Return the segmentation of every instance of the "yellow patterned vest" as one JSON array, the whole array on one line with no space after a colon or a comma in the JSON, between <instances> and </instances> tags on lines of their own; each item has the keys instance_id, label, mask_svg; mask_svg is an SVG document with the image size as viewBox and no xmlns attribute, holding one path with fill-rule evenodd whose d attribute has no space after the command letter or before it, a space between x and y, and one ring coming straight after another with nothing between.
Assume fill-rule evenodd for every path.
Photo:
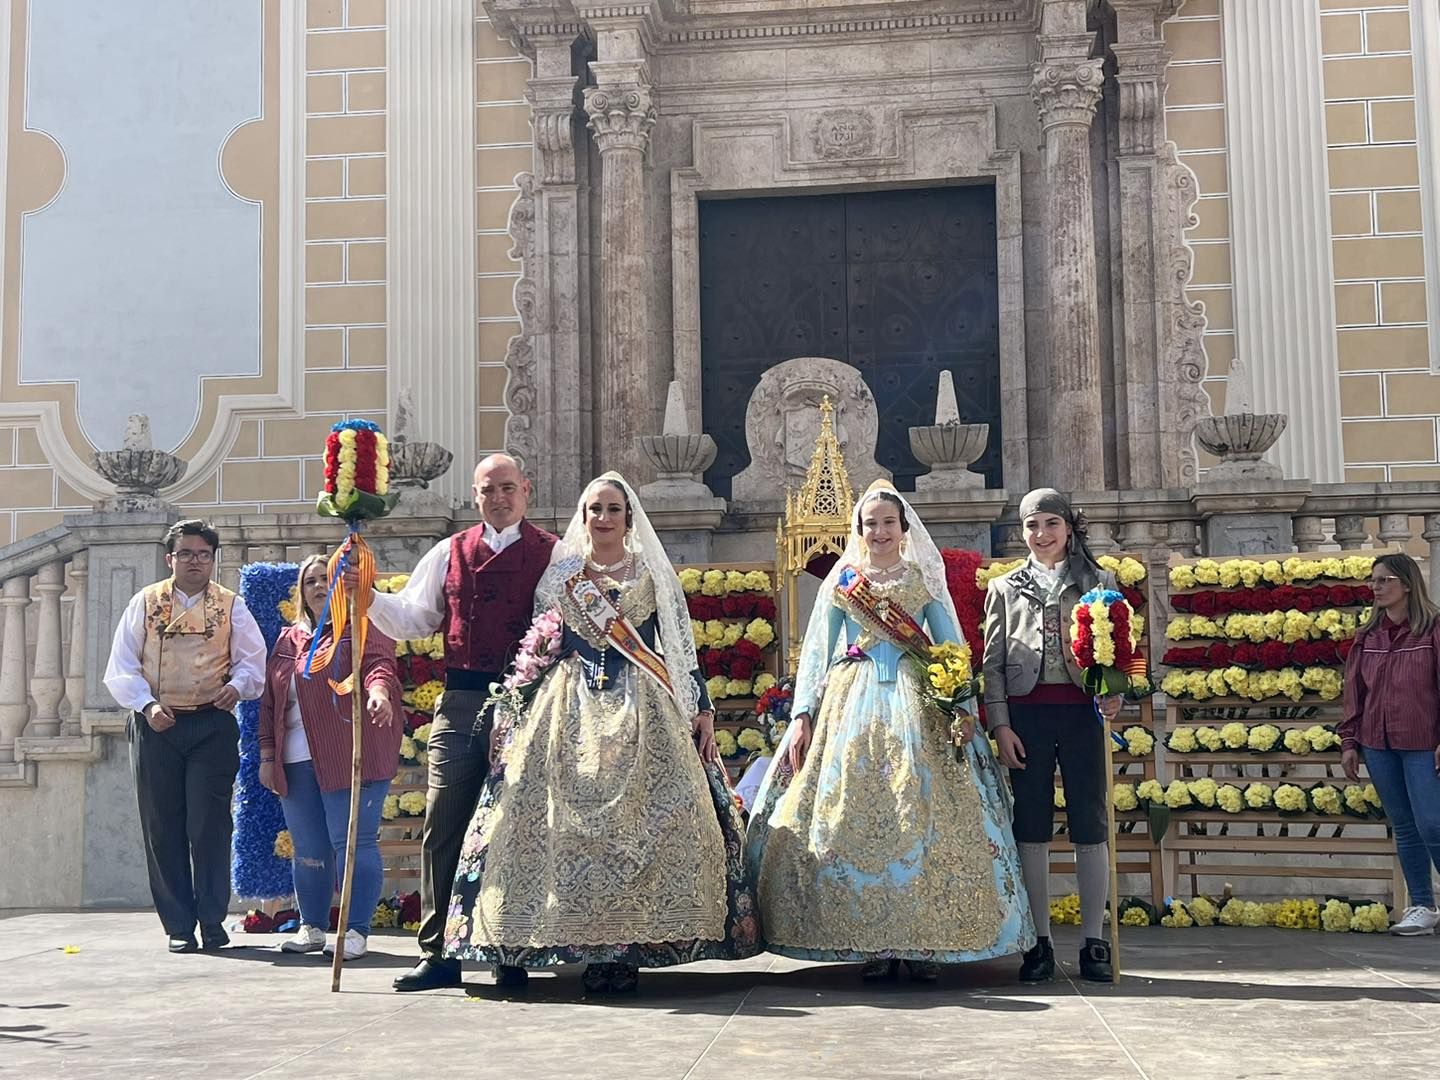
<instances>
[{"instance_id":1,"label":"yellow patterned vest","mask_svg":"<svg viewBox=\"0 0 1440 1080\"><path fill-rule=\"evenodd\" d=\"M142 672L155 697L168 706L191 708L212 703L230 677L231 612L236 594L214 582L208 584L203 601L186 610L173 603L173 578L149 586L143 591L145 638L141 659Z\"/></svg>"}]
</instances>

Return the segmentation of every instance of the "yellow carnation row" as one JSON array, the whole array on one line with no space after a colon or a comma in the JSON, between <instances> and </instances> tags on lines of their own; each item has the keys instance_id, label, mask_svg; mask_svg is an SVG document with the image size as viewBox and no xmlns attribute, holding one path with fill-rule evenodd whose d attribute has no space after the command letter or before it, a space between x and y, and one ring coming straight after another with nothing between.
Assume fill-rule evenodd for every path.
<instances>
[{"instance_id":1,"label":"yellow carnation row","mask_svg":"<svg viewBox=\"0 0 1440 1080\"><path fill-rule=\"evenodd\" d=\"M1026 558L1013 560L992 562L991 564L977 567L975 574L976 586L982 591L986 590L990 581L1008 574L1025 564Z\"/></svg>"},{"instance_id":2,"label":"yellow carnation row","mask_svg":"<svg viewBox=\"0 0 1440 1080\"><path fill-rule=\"evenodd\" d=\"M763 674L752 680L733 679L723 675L713 676L706 680L706 689L712 702L727 698L746 698L763 693L763 689L755 689L768 677L770 681L766 687L774 684L773 676Z\"/></svg>"},{"instance_id":3,"label":"yellow carnation row","mask_svg":"<svg viewBox=\"0 0 1440 1080\"><path fill-rule=\"evenodd\" d=\"M402 573L381 579L377 579L374 586L377 591L385 593L399 593L408 582L410 575Z\"/></svg>"},{"instance_id":4,"label":"yellow carnation row","mask_svg":"<svg viewBox=\"0 0 1440 1080\"><path fill-rule=\"evenodd\" d=\"M737 644L742 638L763 649L769 646L775 639L774 626L767 620L757 617L748 623L717 620L691 621L692 637L697 648L729 648Z\"/></svg>"},{"instance_id":5,"label":"yellow carnation row","mask_svg":"<svg viewBox=\"0 0 1440 1080\"><path fill-rule=\"evenodd\" d=\"M734 570L702 569L694 567L684 567L677 572L684 592L688 594L699 593L710 596L725 596L732 593L755 592L770 594L774 591L770 576L764 571L743 572Z\"/></svg>"},{"instance_id":6,"label":"yellow carnation row","mask_svg":"<svg viewBox=\"0 0 1440 1080\"><path fill-rule=\"evenodd\" d=\"M396 653L397 657L412 655L438 660L443 659L445 655L445 640L443 634L437 633L422 639L401 640L396 642Z\"/></svg>"},{"instance_id":7,"label":"yellow carnation row","mask_svg":"<svg viewBox=\"0 0 1440 1080\"><path fill-rule=\"evenodd\" d=\"M1264 583L1271 585L1288 585L1310 582L1320 579L1363 581L1369 578L1375 559L1370 556L1349 556L1344 558L1304 559L1293 557L1282 560L1268 560L1232 559L1218 562L1212 559L1202 559L1193 564L1172 567L1169 574L1170 586L1175 589L1190 589L1200 586L1243 587L1252 588Z\"/></svg>"},{"instance_id":8,"label":"yellow carnation row","mask_svg":"<svg viewBox=\"0 0 1440 1080\"><path fill-rule=\"evenodd\" d=\"M1374 903L1357 907L1335 898L1328 898L1323 905L1313 899L1286 899L1276 902L1254 902L1231 897L1221 906L1202 895L1187 902L1172 900L1168 913L1160 919L1162 926L1183 928L1214 925L1260 927L1272 926L1277 928L1372 933L1385 932L1390 927L1389 914L1384 904Z\"/></svg>"},{"instance_id":9,"label":"yellow carnation row","mask_svg":"<svg viewBox=\"0 0 1440 1080\"><path fill-rule=\"evenodd\" d=\"M1311 614L1292 609L1288 611L1259 614L1236 613L1213 619L1200 615L1180 615L1171 620L1166 628L1166 639L1173 641L1193 639L1247 640L1256 644L1272 640L1290 643L1328 638L1337 642L1353 638L1357 628L1369 615L1369 608L1358 614L1329 608Z\"/></svg>"},{"instance_id":10,"label":"yellow carnation row","mask_svg":"<svg viewBox=\"0 0 1440 1080\"><path fill-rule=\"evenodd\" d=\"M1145 580L1148 574L1144 564L1129 556L1118 558L1112 555L1101 555L1096 560L1103 570L1111 571L1121 585L1134 586ZM1022 559L997 561L985 566L978 567L975 574L977 588L984 591L991 580L1007 575L1026 563L1027 559Z\"/></svg>"},{"instance_id":11,"label":"yellow carnation row","mask_svg":"<svg viewBox=\"0 0 1440 1080\"><path fill-rule=\"evenodd\" d=\"M1282 784L1275 787L1256 781L1243 786L1204 777L1190 780L1176 779L1164 786L1157 780L1147 780L1133 788L1128 784L1116 784L1115 803L1118 810L1135 809L1139 802L1161 804L1175 810L1217 808L1229 814L1239 814L1246 810L1261 811L1277 810L1288 813L1312 812L1323 815L1341 815L1344 806L1360 817L1380 810L1380 799L1373 784L1350 784L1341 789L1329 784L1319 784L1308 790L1293 784Z\"/></svg>"},{"instance_id":12,"label":"yellow carnation row","mask_svg":"<svg viewBox=\"0 0 1440 1080\"><path fill-rule=\"evenodd\" d=\"M411 791L398 795L387 795L382 804L382 819L393 820L400 816L415 817L424 815L426 811L426 794L418 791Z\"/></svg>"},{"instance_id":13,"label":"yellow carnation row","mask_svg":"<svg viewBox=\"0 0 1440 1080\"><path fill-rule=\"evenodd\" d=\"M1214 697L1237 696L1256 701L1284 697L1297 701L1308 691L1316 694L1324 700L1336 700L1343 694L1343 675L1340 669L1322 667L1292 668L1254 672L1234 666L1218 670L1172 669L1161 682L1161 690L1170 697L1181 697L1201 701Z\"/></svg>"},{"instance_id":14,"label":"yellow carnation row","mask_svg":"<svg viewBox=\"0 0 1440 1080\"><path fill-rule=\"evenodd\" d=\"M431 679L404 693L403 699L404 703L411 706L416 712L432 713L440 696L444 690L444 684L438 680Z\"/></svg>"},{"instance_id":15,"label":"yellow carnation row","mask_svg":"<svg viewBox=\"0 0 1440 1080\"><path fill-rule=\"evenodd\" d=\"M1211 725L1179 726L1171 733L1166 743L1167 748L1175 753L1216 752L1247 749L1265 753L1283 747L1288 752L1299 755L1338 749L1341 741L1332 728L1315 724L1306 729L1290 728L1282 732L1273 724L1262 724L1251 727L1239 722L1230 722L1217 729Z\"/></svg>"}]
</instances>

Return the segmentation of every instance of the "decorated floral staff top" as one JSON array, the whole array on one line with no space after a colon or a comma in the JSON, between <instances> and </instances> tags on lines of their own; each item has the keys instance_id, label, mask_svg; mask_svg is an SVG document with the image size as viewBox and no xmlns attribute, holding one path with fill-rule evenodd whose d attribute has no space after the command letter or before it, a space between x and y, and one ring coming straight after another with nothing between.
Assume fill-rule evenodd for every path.
<instances>
[{"instance_id":1,"label":"decorated floral staff top","mask_svg":"<svg viewBox=\"0 0 1440 1080\"><path fill-rule=\"evenodd\" d=\"M1143 655L1139 649L1143 626L1124 596L1120 592L1096 588L1083 595L1072 612L1071 648L1082 673L1086 692L1097 695L1123 694L1132 697L1145 696L1152 692Z\"/></svg>"},{"instance_id":2,"label":"decorated floral staff top","mask_svg":"<svg viewBox=\"0 0 1440 1080\"><path fill-rule=\"evenodd\" d=\"M398 495L389 490L389 444L377 424L364 420L347 420L335 424L326 440L324 488L317 501L317 510L321 515L353 521L379 518L387 515L398 502Z\"/></svg>"}]
</instances>

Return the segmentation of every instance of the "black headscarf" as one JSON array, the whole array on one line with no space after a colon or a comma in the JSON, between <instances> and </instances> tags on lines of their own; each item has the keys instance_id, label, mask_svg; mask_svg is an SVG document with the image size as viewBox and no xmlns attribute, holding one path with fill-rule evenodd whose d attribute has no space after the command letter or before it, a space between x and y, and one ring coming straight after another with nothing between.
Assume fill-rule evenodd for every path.
<instances>
[{"instance_id":1,"label":"black headscarf","mask_svg":"<svg viewBox=\"0 0 1440 1080\"><path fill-rule=\"evenodd\" d=\"M1061 517L1070 529L1067 544L1067 563L1073 580L1088 587L1099 581L1102 570L1088 545L1088 521L1083 512L1075 510L1067 498L1054 488L1041 488L1030 491L1020 502L1019 515L1021 522L1035 513L1049 513Z\"/></svg>"}]
</instances>

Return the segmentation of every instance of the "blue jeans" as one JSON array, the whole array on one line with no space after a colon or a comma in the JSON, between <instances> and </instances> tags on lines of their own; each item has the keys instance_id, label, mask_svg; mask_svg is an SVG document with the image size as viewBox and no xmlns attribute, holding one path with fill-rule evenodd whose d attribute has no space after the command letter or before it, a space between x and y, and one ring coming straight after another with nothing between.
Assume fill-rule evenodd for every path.
<instances>
[{"instance_id":1,"label":"blue jeans","mask_svg":"<svg viewBox=\"0 0 1440 1080\"><path fill-rule=\"evenodd\" d=\"M1364 747L1363 752L1365 762L1393 831L1399 860L1410 894L1411 905L1436 907L1430 865L1440 868L1440 778L1436 772L1434 752L1428 751L1392 750Z\"/></svg>"},{"instance_id":2,"label":"blue jeans","mask_svg":"<svg viewBox=\"0 0 1440 1080\"><path fill-rule=\"evenodd\" d=\"M349 820L350 789L321 792L311 761L284 764L288 793L281 803L294 848L293 877L302 923L323 929L328 928L331 901L343 872ZM387 780L362 783L349 927L367 937L383 886L383 867L377 840L383 805L392 781Z\"/></svg>"}]
</instances>

